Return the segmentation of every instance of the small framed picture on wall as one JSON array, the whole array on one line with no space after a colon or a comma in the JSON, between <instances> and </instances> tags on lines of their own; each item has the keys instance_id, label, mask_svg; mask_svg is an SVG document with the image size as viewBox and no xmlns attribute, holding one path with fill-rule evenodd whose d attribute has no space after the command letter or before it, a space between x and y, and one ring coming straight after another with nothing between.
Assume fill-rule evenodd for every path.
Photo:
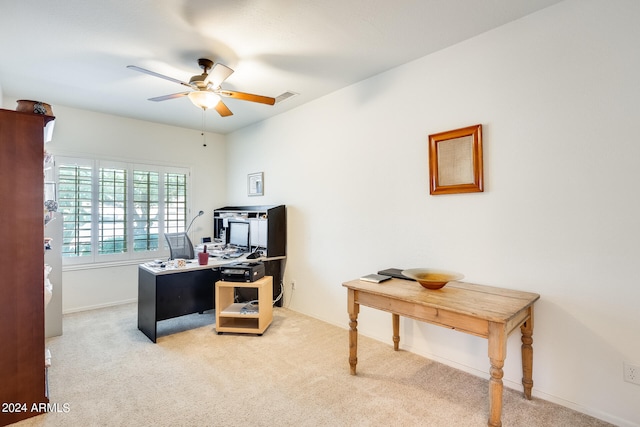
<instances>
[{"instance_id":1,"label":"small framed picture on wall","mask_svg":"<svg viewBox=\"0 0 640 427\"><path fill-rule=\"evenodd\" d=\"M262 196L264 193L263 172L258 172L256 173L248 174L248 196Z\"/></svg>"},{"instance_id":2,"label":"small framed picture on wall","mask_svg":"<svg viewBox=\"0 0 640 427\"><path fill-rule=\"evenodd\" d=\"M430 195L479 192L484 192L482 133L482 124L429 135L429 169Z\"/></svg>"}]
</instances>

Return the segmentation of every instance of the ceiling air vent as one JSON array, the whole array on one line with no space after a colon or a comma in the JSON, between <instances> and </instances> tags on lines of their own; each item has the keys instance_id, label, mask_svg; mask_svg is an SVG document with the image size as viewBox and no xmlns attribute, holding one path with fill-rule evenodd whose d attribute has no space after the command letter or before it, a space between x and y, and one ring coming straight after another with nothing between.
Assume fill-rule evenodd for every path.
<instances>
[{"instance_id":1,"label":"ceiling air vent","mask_svg":"<svg viewBox=\"0 0 640 427\"><path fill-rule=\"evenodd\" d=\"M281 94L275 98L275 103L277 104L288 99L300 95L297 93L289 91L288 91Z\"/></svg>"}]
</instances>

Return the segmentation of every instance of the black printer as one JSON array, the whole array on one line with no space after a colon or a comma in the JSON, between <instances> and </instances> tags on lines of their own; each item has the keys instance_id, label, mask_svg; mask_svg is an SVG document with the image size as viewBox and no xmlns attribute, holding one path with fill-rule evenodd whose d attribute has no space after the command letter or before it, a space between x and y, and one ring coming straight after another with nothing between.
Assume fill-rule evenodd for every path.
<instances>
[{"instance_id":1,"label":"black printer","mask_svg":"<svg viewBox=\"0 0 640 427\"><path fill-rule=\"evenodd\" d=\"M238 262L225 265L220 267L221 279L225 281L236 282L253 282L262 278L265 276L265 268L263 262Z\"/></svg>"}]
</instances>

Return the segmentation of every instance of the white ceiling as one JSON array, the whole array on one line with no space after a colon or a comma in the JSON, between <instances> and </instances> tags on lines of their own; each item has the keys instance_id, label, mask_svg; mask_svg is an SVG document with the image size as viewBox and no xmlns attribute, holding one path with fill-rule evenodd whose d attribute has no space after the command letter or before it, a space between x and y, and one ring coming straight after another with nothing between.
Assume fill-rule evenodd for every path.
<instances>
[{"instance_id":1,"label":"white ceiling","mask_svg":"<svg viewBox=\"0 0 640 427\"><path fill-rule=\"evenodd\" d=\"M186 97L153 103L148 98L184 91L181 85L127 69L126 65L135 65L184 81L201 72L196 61L202 56L224 64L236 70L221 87L228 89L275 97L289 90L300 95L272 106L225 98L225 102L235 115L223 118L213 110L207 110L204 120L207 130L224 134L273 116L351 84L457 43L556 3L561 0L115 0L99 1L77 0L0 0L0 87L5 97L43 101L54 106L61 105L195 129L202 129L203 115Z\"/></svg>"}]
</instances>

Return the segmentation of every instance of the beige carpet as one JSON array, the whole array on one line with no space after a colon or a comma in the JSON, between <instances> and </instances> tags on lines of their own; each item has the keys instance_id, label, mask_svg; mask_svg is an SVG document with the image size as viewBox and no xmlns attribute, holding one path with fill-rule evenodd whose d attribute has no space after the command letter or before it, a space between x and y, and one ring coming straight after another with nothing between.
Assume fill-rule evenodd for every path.
<instances>
[{"instance_id":1,"label":"beige carpet","mask_svg":"<svg viewBox=\"0 0 640 427\"><path fill-rule=\"evenodd\" d=\"M15 424L19 426L381 426L485 426L488 418L488 381L404 351L394 352L391 345L360 336L358 376L348 374L348 331L283 308L276 308L273 323L263 336L216 334L214 311L160 322L158 343L153 345L137 328L137 305L129 304L64 316L64 335L47 340L54 358L49 377L51 401L60 407L60 412L52 412ZM539 399L525 400L519 392L504 389L503 426L605 426L609 424Z\"/></svg>"}]
</instances>

